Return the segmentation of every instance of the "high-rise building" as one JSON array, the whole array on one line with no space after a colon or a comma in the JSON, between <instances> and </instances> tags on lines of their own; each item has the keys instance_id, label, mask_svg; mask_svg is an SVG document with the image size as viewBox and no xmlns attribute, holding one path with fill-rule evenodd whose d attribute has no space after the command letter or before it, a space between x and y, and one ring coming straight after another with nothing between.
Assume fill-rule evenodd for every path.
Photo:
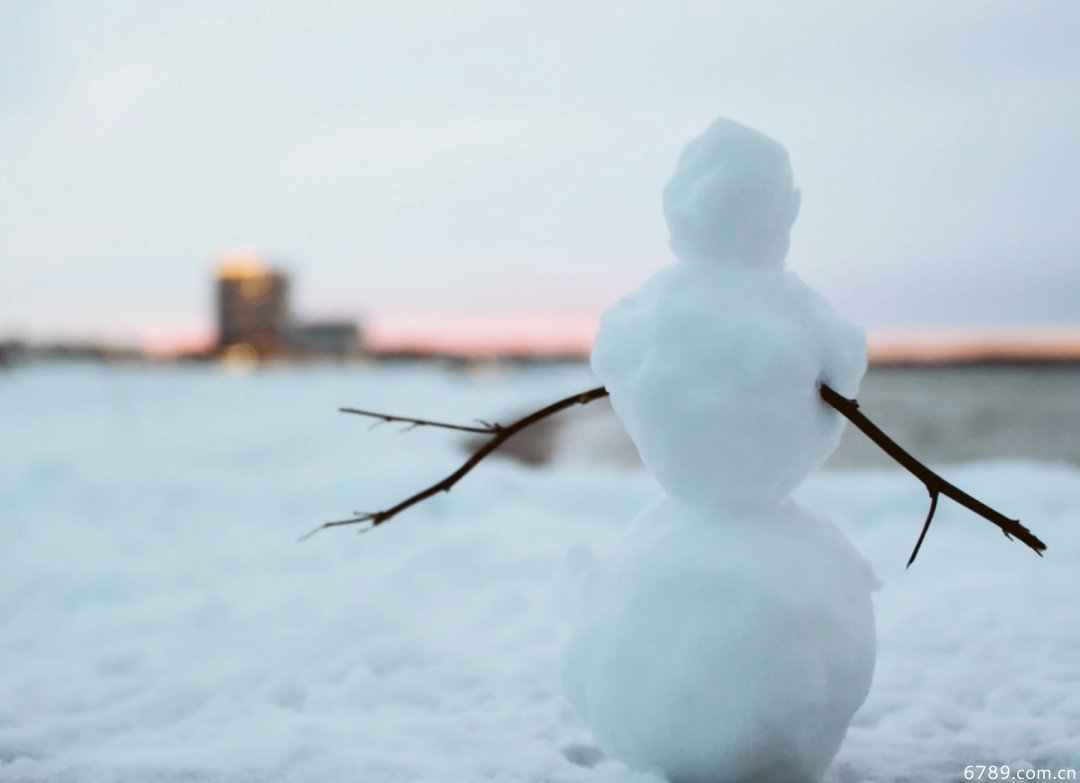
<instances>
[{"instance_id":1,"label":"high-rise building","mask_svg":"<svg viewBox=\"0 0 1080 783\"><path fill-rule=\"evenodd\" d=\"M248 346L259 359L280 357L288 353L290 332L289 279L285 273L265 267L259 258L249 254L232 254L223 257L217 271L216 281L217 289L218 350L223 352L234 346Z\"/></svg>"}]
</instances>

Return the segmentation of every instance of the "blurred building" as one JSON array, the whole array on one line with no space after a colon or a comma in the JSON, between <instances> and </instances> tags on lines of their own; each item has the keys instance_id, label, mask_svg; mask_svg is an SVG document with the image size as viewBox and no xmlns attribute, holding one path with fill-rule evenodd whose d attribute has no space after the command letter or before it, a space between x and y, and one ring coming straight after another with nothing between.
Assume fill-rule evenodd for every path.
<instances>
[{"instance_id":1,"label":"blurred building","mask_svg":"<svg viewBox=\"0 0 1080 783\"><path fill-rule=\"evenodd\" d=\"M218 333L216 354L224 360L248 363L281 358L343 360L358 357L361 351L361 331L356 321L336 320L300 322L293 318L290 299L291 281L286 272L268 267L257 255L244 252L228 254L220 259L216 277Z\"/></svg>"},{"instance_id":2,"label":"blurred building","mask_svg":"<svg viewBox=\"0 0 1080 783\"><path fill-rule=\"evenodd\" d=\"M344 360L358 356L361 348L361 336L358 324L352 321L322 321L299 324L294 330L292 337L294 350L301 356L323 359Z\"/></svg>"},{"instance_id":3,"label":"blurred building","mask_svg":"<svg viewBox=\"0 0 1080 783\"><path fill-rule=\"evenodd\" d=\"M245 256L226 256L218 268L216 280L218 332L217 349L223 353L236 346L246 346L261 359L282 357L289 352L290 309L289 296L290 282L285 272L267 268L255 257Z\"/></svg>"}]
</instances>

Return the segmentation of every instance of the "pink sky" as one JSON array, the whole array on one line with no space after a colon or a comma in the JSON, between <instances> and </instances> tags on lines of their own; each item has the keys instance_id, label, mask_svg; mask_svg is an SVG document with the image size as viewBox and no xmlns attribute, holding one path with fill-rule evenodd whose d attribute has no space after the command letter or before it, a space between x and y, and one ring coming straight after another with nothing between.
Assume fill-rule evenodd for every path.
<instances>
[{"instance_id":1,"label":"pink sky","mask_svg":"<svg viewBox=\"0 0 1080 783\"><path fill-rule=\"evenodd\" d=\"M395 316L375 317L363 323L365 343L377 350L416 349L461 354L478 352L585 353L590 349L599 321L599 315L552 314L517 316ZM148 326L140 346L153 353L166 354L207 347L214 339L213 327L202 323L163 322Z\"/></svg>"},{"instance_id":2,"label":"pink sky","mask_svg":"<svg viewBox=\"0 0 1080 783\"><path fill-rule=\"evenodd\" d=\"M377 350L414 349L459 354L486 352L519 352L543 354L588 354L599 322L599 315L565 314L542 315L451 317L412 316L389 316L372 319L364 324L364 336L368 345ZM871 358L879 361L930 360L947 360L977 357L1058 358L1067 357L1080 360L1080 326L1031 325L1019 326L986 325L982 326L896 329L869 329L867 333ZM208 324L165 322L158 326L159 331L149 330L140 345L150 352L163 355L209 347L214 339L213 329Z\"/></svg>"}]
</instances>

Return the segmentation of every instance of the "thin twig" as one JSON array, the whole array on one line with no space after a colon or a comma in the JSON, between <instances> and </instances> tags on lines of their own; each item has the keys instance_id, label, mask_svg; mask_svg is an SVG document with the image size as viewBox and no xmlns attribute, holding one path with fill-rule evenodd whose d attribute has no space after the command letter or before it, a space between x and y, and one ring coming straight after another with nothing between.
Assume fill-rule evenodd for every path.
<instances>
[{"instance_id":1,"label":"thin twig","mask_svg":"<svg viewBox=\"0 0 1080 783\"><path fill-rule=\"evenodd\" d=\"M843 397L823 383L819 390L822 399L846 418L898 463L920 480L931 494L932 502L931 512L924 527L924 534L932 516L938 493L950 498L999 527L1007 537L1015 537L1041 556L1047 546L1017 520L1011 519L964 492L938 475L903 449L861 413L857 401ZM912 559L918 550L917 546Z\"/></svg>"},{"instance_id":2,"label":"thin twig","mask_svg":"<svg viewBox=\"0 0 1080 783\"><path fill-rule=\"evenodd\" d=\"M353 408L343 407L338 410L344 413L354 414L379 420L372 425L371 429L386 423L397 422L411 424L403 432L419 427L426 426L482 434L496 434L503 428L499 425L482 422L482 427L463 425L379 413Z\"/></svg>"},{"instance_id":3,"label":"thin twig","mask_svg":"<svg viewBox=\"0 0 1080 783\"><path fill-rule=\"evenodd\" d=\"M598 387L560 400L506 426L479 421L482 427L472 427L378 413L343 407L342 411L378 419L379 423L402 422L416 426L429 426L490 435L491 439L480 448L459 468L444 479L384 511L359 514L347 519L325 523L299 539L304 540L324 529L346 525L369 524L360 532L365 532L387 521L407 509L440 492L447 492L485 458L516 433L549 416L576 405L584 405L610 395L604 387ZM907 566L913 563L920 549L936 510L939 495L945 495L998 526L1007 537L1016 537L1041 556L1046 545L1018 521L1006 517L948 482L907 452L862 414L856 400L845 398L823 383L819 388L821 398L858 428L886 453L923 483L932 498L929 512Z\"/></svg>"},{"instance_id":4,"label":"thin twig","mask_svg":"<svg viewBox=\"0 0 1080 783\"><path fill-rule=\"evenodd\" d=\"M491 439L480 448L456 471L437 483L386 510L374 513L357 515L352 518L325 523L311 531L299 540L305 540L321 530L333 527L367 523L372 529L414 505L441 492L447 492L485 458L515 434L535 423L562 410L578 405L584 405L608 395L608 391L602 386L558 401L505 426L495 425L485 429L463 427L400 417L387 416L365 412L362 414L397 421L406 421L424 425L479 432L492 435Z\"/></svg>"},{"instance_id":5,"label":"thin twig","mask_svg":"<svg viewBox=\"0 0 1080 783\"><path fill-rule=\"evenodd\" d=\"M938 501L940 493L936 490L930 490L931 503L929 508L927 517L908 562L905 568L910 568L916 558L936 511Z\"/></svg>"}]
</instances>

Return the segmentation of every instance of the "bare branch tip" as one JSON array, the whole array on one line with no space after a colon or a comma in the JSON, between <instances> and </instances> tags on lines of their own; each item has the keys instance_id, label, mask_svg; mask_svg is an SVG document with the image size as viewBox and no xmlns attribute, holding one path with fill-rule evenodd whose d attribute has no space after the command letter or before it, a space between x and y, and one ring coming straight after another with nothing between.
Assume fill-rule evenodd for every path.
<instances>
[{"instance_id":1,"label":"bare branch tip","mask_svg":"<svg viewBox=\"0 0 1080 783\"><path fill-rule=\"evenodd\" d=\"M940 493L937 489L928 487L931 502L927 517L910 557L905 568L909 569L914 562L920 550L930 525L935 514Z\"/></svg>"},{"instance_id":2,"label":"bare branch tip","mask_svg":"<svg viewBox=\"0 0 1080 783\"><path fill-rule=\"evenodd\" d=\"M318 533L324 529L325 529L326 525L325 524L316 527L307 533L297 539L297 543L301 543L311 538Z\"/></svg>"}]
</instances>

